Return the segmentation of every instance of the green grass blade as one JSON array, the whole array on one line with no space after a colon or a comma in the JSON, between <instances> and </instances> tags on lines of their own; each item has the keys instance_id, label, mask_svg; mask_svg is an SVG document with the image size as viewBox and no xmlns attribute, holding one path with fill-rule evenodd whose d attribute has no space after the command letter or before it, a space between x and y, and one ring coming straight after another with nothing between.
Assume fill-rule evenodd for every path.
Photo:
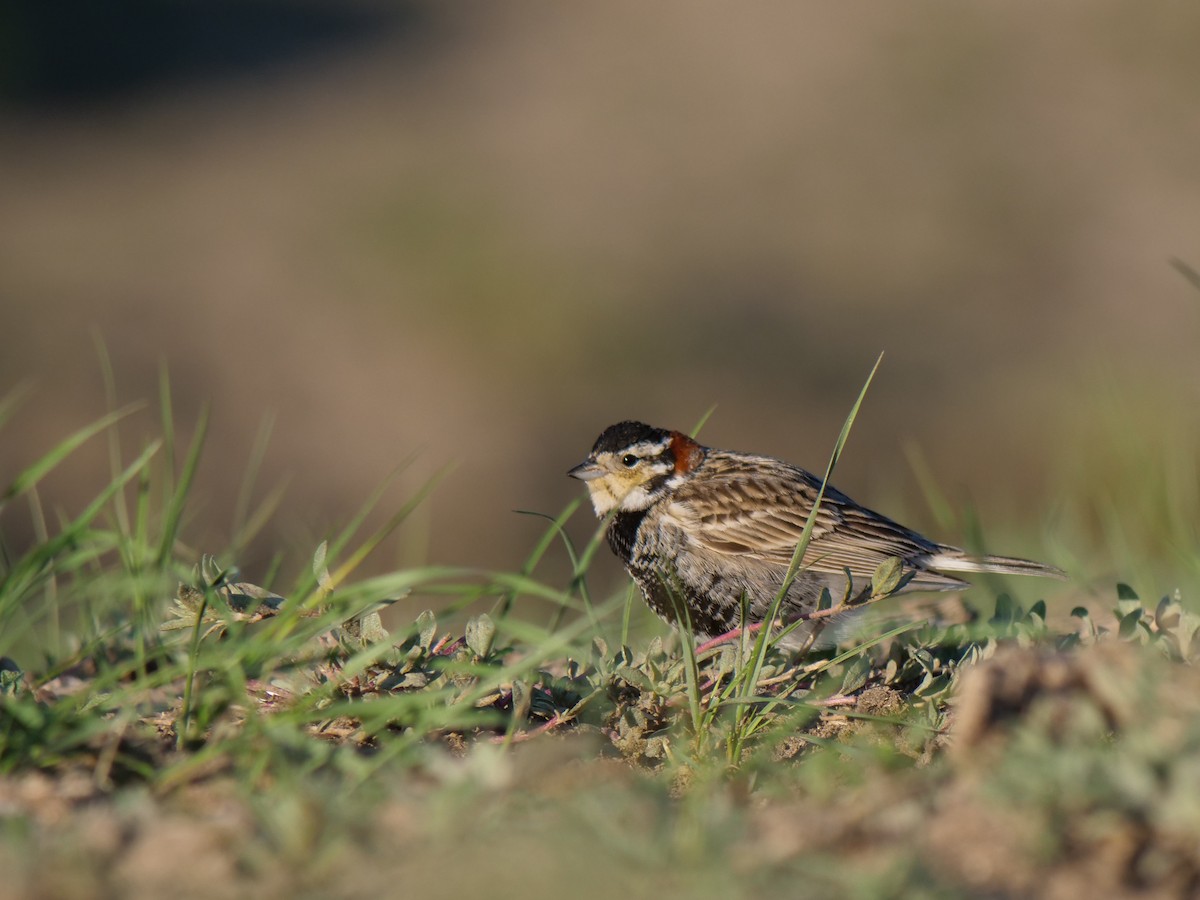
<instances>
[{"instance_id":1,"label":"green grass blade","mask_svg":"<svg viewBox=\"0 0 1200 900\"><path fill-rule=\"evenodd\" d=\"M955 530L955 515L951 504L938 485L924 452L915 441L910 440L905 443L904 452L910 468L916 477L927 505L939 527L947 531Z\"/></svg>"},{"instance_id":2,"label":"green grass blade","mask_svg":"<svg viewBox=\"0 0 1200 900\"><path fill-rule=\"evenodd\" d=\"M231 554L236 557L263 529L278 510L286 493L287 484L283 483L274 487L246 518L242 520L231 540Z\"/></svg>"},{"instance_id":3,"label":"green grass blade","mask_svg":"<svg viewBox=\"0 0 1200 900\"><path fill-rule=\"evenodd\" d=\"M24 401L29 392L29 387L25 384L19 384L0 400L0 429L4 426Z\"/></svg>"},{"instance_id":4,"label":"green grass blade","mask_svg":"<svg viewBox=\"0 0 1200 900\"><path fill-rule=\"evenodd\" d=\"M695 424L689 433L692 438L696 438L700 432L717 409L717 405L713 403L705 412Z\"/></svg>"},{"instance_id":5,"label":"green grass blade","mask_svg":"<svg viewBox=\"0 0 1200 900\"><path fill-rule=\"evenodd\" d=\"M671 598L674 605L681 638L681 646L684 658L684 667L686 694L694 739L698 744L703 739L706 729L703 713L699 666L695 649L696 637L690 618L690 613L684 600L672 593Z\"/></svg>"},{"instance_id":6,"label":"green grass blade","mask_svg":"<svg viewBox=\"0 0 1200 900\"><path fill-rule=\"evenodd\" d=\"M36 584L41 576L49 574L51 564L60 553L80 543L89 525L116 494L146 466L160 447L159 442L154 442L92 501L79 516L64 526L59 534L34 548L17 562L0 580L0 630L6 644L11 645L16 636L10 626L10 613L23 602L29 588Z\"/></svg>"},{"instance_id":7,"label":"green grass blade","mask_svg":"<svg viewBox=\"0 0 1200 900\"><path fill-rule=\"evenodd\" d=\"M327 560L336 559L347 546L398 477L400 473L410 465L416 457L411 455L400 463L382 482L361 506L356 513L333 540L327 542L325 554ZM318 586L316 576L308 572L297 586L295 592L297 596L309 596Z\"/></svg>"},{"instance_id":8,"label":"green grass blade","mask_svg":"<svg viewBox=\"0 0 1200 900\"><path fill-rule=\"evenodd\" d=\"M814 527L817 519L818 513L830 480L835 470L863 401L883 358L882 352L870 371L844 423L833 448L820 488L791 561L777 600L781 602L798 573Z\"/></svg>"},{"instance_id":9,"label":"green grass blade","mask_svg":"<svg viewBox=\"0 0 1200 900\"><path fill-rule=\"evenodd\" d=\"M556 537L561 537L565 545L573 566L577 563L573 546L565 531L565 523L572 517L582 504L584 498L578 497L568 503L557 517L552 518L546 514L522 510L517 510L517 514L532 516L549 520L549 524L531 553L527 557L520 571L523 576L531 576ZM502 595L494 606L493 615L503 617L508 615L518 595L510 592Z\"/></svg>"},{"instance_id":10,"label":"green grass blade","mask_svg":"<svg viewBox=\"0 0 1200 900\"><path fill-rule=\"evenodd\" d=\"M172 556L187 498L194 479L207 433L209 418L209 409L207 403L201 411L182 471L168 502L156 563L159 568L164 567Z\"/></svg>"},{"instance_id":11,"label":"green grass blade","mask_svg":"<svg viewBox=\"0 0 1200 900\"><path fill-rule=\"evenodd\" d=\"M102 378L107 408L111 411L117 409L117 395L115 374L107 348L98 329L93 328L92 334ZM115 427L108 430L106 435L109 455L110 477L115 479L121 471L123 456L119 430ZM129 534L130 528L129 517L123 492L114 496L113 513L119 529L124 534Z\"/></svg>"},{"instance_id":12,"label":"green grass blade","mask_svg":"<svg viewBox=\"0 0 1200 900\"><path fill-rule=\"evenodd\" d=\"M395 514L360 545L343 564L331 573L331 587L335 588L345 580L371 552L397 528L431 493L441 479L448 473L449 469L444 468L429 479L416 492Z\"/></svg>"},{"instance_id":13,"label":"green grass blade","mask_svg":"<svg viewBox=\"0 0 1200 900\"><path fill-rule=\"evenodd\" d=\"M1169 262L1172 267L1193 287L1200 291L1200 272L1182 260L1177 258L1171 258Z\"/></svg>"},{"instance_id":14,"label":"green grass blade","mask_svg":"<svg viewBox=\"0 0 1200 900\"><path fill-rule=\"evenodd\" d=\"M257 432L235 504L233 520L233 547L235 551L243 547L262 526L261 522L252 527L253 519L262 517L263 507L253 514L249 510L256 480L263 464L274 425L274 416L268 416L262 421ZM271 510L278 504L279 499L275 498L265 505Z\"/></svg>"},{"instance_id":15,"label":"green grass blade","mask_svg":"<svg viewBox=\"0 0 1200 900\"><path fill-rule=\"evenodd\" d=\"M801 564L807 549L828 484L835 470L863 401L883 358L882 352L877 359L862 387L844 423L833 448L822 482L781 586L773 601L756 638L743 685L750 693L756 690L772 639L771 633L785 597L801 568ZM749 725L753 714L750 707L746 707L740 713L735 735Z\"/></svg>"},{"instance_id":16,"label":"green grass blade","mask_svg":"<svg viewBox=\"0 0 1200 900\"><path fill-rule=\"evenodd\" d=\"M142 407L142 403L135 403L105 415L87 426L78 430L20 473L0 497L0 509L36 485L84 443Z\"/></svg>"},{"instance_id":17,"label":"green grass blade","mask_svg":"<svg viewBox=\"0 0 1200 900\"><path fill-rule=\"evenodd\" d=\"M533 550L526 559L521 570L523 574L532 575L534 571L556 537L561 537L568 546L569 552L573 551L564 528L565 524L578 510L585 499L580 495L568 503L557 517L551 518L547 515L530 511L517 510L517 514L528 515L548 519L550 523Z\"/></svg>"},{"instance_id":18,"label":"green grass blade","mask_svg":"<svg viewBox=\"0 0 1200 900\"><path fill-rule=\"evenodd\" d=\"M169 374L165 360L160 362L159 393L160 418L163 438L163 456L162 489L165 495L173 495L176 463L175 429L172 396Z\"/></svg>"}]
</instances>

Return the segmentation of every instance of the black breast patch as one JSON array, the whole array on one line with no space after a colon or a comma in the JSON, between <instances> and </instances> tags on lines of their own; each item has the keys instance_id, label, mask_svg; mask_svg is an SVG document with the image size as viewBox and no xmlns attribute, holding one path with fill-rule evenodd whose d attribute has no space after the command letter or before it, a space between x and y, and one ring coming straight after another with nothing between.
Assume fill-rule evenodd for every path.
<instances>
[{"instance_id":1,"label":"black breast patch","mask_svg":"<svg viewBox=\"0 0 1200 900\"><path fill-rule=\"evenodd\" d=\"M633 548L636 542L638 529L649 510L619 512L613 519L606 532L606 536L611 549L626 565L631 561Z\"/></svg>"}]
</instances>

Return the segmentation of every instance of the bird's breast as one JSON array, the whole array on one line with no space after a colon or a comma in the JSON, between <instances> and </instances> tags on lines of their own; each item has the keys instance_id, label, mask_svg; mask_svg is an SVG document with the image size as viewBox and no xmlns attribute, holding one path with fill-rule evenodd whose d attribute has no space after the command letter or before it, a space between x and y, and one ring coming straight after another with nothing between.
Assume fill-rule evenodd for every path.
<instances>
[{"instance_id":1,"label":"bird's breast","mask_svg":"<svg viewBox=\"0 0 1200 900\"><path fill-rule=\"evenodd\" d=\"M611 549L626 564L631 562L638 537L638 531L648 513L647 509L620 512L614 517L607 530L606 536Z\"/></svg>"}]
</instances>

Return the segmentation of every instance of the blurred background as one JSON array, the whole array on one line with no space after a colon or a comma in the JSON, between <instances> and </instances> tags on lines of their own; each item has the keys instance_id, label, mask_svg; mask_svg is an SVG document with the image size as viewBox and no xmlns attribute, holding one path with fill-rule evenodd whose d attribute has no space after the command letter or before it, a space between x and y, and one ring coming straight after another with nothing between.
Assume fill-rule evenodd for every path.
<instances>
[{"instance_id":1,"label":"blurred background","mask_svg":"<svg viewBox=\"0 0 1200 900\"><path fill-rule=\"evenodd\" d=\"M518 567L545 525L514 510L557 513L581 488L564 476L606 425L628 417L688 430L715 404L705 443L772 454L821 471L842 421L878 353L886 353L835 481L856 499L956 543L981 530L990 549L1053 560L1101 587L1135 563L1167 573L1196 558L1200 294L1170 260L1200 267L1200 6L1007 2L705 5L677 2L582 5L286 0L117 0L107 3L8 0L0 14L0 396L24 384L25 402L0 437L0 483L107 408L97 338L111 359L118 401L151 401L121 426L128 454L155 431L159 366L169 369L182 439L206 402L214 414L187 536L198 552L220 552L229 542L239 488L265 421L273 427L255 497L287 481L282 508L238 563L252 581L280 545L306 553L405 460L414 457L377 513L382 520L445 464L455 466L374 567L423 562ZM41 492L47 509L78 510L110 477L105 442L94 439ZM11 546L30 540L25 517L10 510L0 523ZM604 554L600 578L618 584L619 568ZM581 516L571 533L584 540L593 525Z\"/></svg>"}]
</instances>

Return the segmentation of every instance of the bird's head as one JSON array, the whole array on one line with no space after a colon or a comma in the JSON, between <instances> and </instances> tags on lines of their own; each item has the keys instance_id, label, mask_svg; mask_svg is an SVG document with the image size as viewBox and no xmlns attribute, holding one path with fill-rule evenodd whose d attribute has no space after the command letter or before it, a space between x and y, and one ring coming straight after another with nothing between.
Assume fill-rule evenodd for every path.
<instances>
[{"instance_id":1,"label":"bird's head","mask_svg":"<svg viewBox=\"0 0 1200 900\"><path fill-rule=\"evenodd\" d=\"M615 509L623 512L642 511L680 483L704 459L705 449L683 433L655 428L639 422L626 421L609 427L600 436L584 461L566 474L586 482L597 516L602 517Z\"/></svg>"}]
</instances>

